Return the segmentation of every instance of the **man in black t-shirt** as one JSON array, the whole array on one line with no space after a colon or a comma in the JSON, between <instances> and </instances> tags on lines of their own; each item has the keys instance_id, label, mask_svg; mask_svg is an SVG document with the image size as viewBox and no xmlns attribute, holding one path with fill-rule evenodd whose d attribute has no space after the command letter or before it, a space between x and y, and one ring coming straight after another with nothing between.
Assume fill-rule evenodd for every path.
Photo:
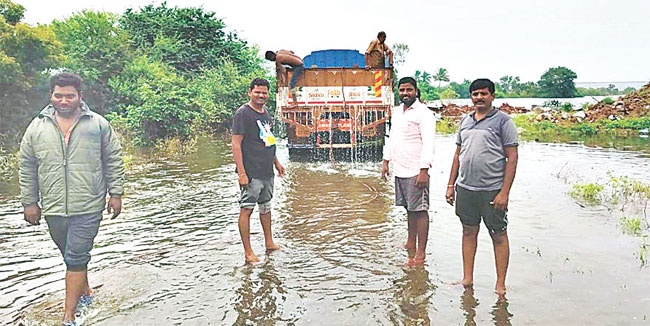
<instances>
[{"instance_id":1,"label":"man in black t-shirt","mask_svg":"<svg viewBox=\"0 0 650 326\"><path fill-rule=\"evenodd\" d=\"M280 177L284 176L285 170L276 157L276 140L272 132L272 118L264 106L269 97L269 81L256 77L251 83L248 93L250 101L239 108L233 117L232 132L232 149L241 192L240 198L239 229L245 252L245 259L247 263L254 263L260 261L252 249L250 242L250 217L256 204L258 205L260 212L260 219L265 238L265 245L267 250L278 250L279 246L273 242L271 227L271 201L273 197L274 174L273 167L277 170Z\"/></svg>"}]
</instances>

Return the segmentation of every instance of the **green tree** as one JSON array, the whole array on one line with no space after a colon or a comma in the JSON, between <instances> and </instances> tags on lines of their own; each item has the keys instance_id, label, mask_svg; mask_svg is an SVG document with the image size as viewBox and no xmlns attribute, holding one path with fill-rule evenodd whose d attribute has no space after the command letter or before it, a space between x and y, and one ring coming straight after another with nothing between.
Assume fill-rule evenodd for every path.
<instances>
[{"instance_id":1,"label":"green tree","mask_svg":"<svg viewBox=\"0 0 650 326\"><path fill-rule=\"evenodd\" d=\"M455 99L459 97L459 95L455 92L453 88L449 87L446 87L440 94L440 98L443 99Z\"/></svg>"},{"instance_id":2,"label":"green tree","mask_svg":"<svg viewBox=\"0 0 650 326\"><path fill-rule=\"evenodd\" d=\"M414 74L414 78L418 84L418 88L420 91L420 99L423 101L428 101L435 100L440 98L436 89L431 83L432 78L431 74L425 71L416 70Z\"/></svg>"},{"instance_id":3,"label":"green tree","mask_svg":"<svg viewBox=\"0 0 650 326\"><path fill-rule=\"evenodd\" d=\"M107 84L110 78L121 73L125 63L130 62L133 55L128 44L128 36L118 25L118 16L111 13L88 11L84 10L63 21L52 21L52 27L56 34L58 39L62 41L65 58L63 64L65 69L77 72L84 78L84 98L94 110L104 113L115 107L117 99Z\"/></svg>"},{"instance_id":4,"label":"green tree","mask_svg":"<svg viewBox=\"0 0 650 326\"><path fill-rule=\"evenodd\" d=\"M519 77L507 76L507 75L500 78L499 83L498 83L505 94L509 94L518 92L520 89L520 85L521 85Z\"/></svg>"},{"instance_id":5,"label":"green tree","mask_svg":"<svg viewBox=\"0 0 650 326\"><path fill-rule=\"evenodd\" d=\"M163 60L171 65L184 74L198 73L203 69L209 69L220 66L226 61L234 63L241 72L248 73L257 70L261 65L262 59L258 55L257 50L248 46L247 42L239 38L236 33L226 31L226 26L222 19L216 18L214 12L207 12L200 8L169 8L164 1L160 6L147 5L138 11L129 8L121 17L120 24L131 35L132 45L140 49L156 49ZM166 43L160 46L160 42Z\"/></svg>"},{"instance_id":6,"label":"green tree","mask_svg":"<svg viewBox=\"0 0 650 326\"><path fill-rule=\"evenodd\" d=\"M214 129L219 128L219 124L225 121L229 121L235 111L240 105L248 100L247 92L252 79L263 75L256 73L246 74L239 70L235 64L231 62L225 62L221 67L204 71L201 75L194 78L188 86L192 91L199 105L202 121L208 126ZM274 94L270 94L270 101L267 105L272 111L274 108ZM271 86L272 93L275 88Z\"/></svg>"},{"instance_id":7,"label":"green tree","mask_svg":"<svg viewBox=\"0 0 650 326\"><path fill-rule=\"evenodd\" d=\"M418 84L418 85L425 84L430 84L431 82L431 78L432 78L431 74L425 71L416 70L414 74L414 78Z\"/></svg>"},{"instance_id":8,"label":"green tree","mask_svg":"<svg viewBox=\"0 0 650 326\"><path fill-rule=\"evenodd\" d=\"M24 18L24 13L25 9L22 5L12 2L8 0L0 0L0 15L4 17L7 23L11 25L15 25L19 22Z\"/></svg>"},{"instance_id":9,"label":"green tree","mask_svg":"<svg viewBox=\"0 0 650 326\"><path fill-rule=\"evenodd\" d=\"M151 144L158 140L176 137L183 139L187 138L191 133L191 127L199 115L199 106L194 95L187 86L188 81L171 67L162 62L152 61L147 56L138 56L125 66L121 74L111 79L109 83L113 90L125 100L121 103L118 112L126 112L126 126L119 126L126 128L139 144ZM110 118L116 118L113 114Z\"/></svg>"},{"instance_id":10,"label":"green tree","mask_svg":"<svg viewBox=\"0 0 650 326\"><path fill-rule=\"evenodd\" d=\"M15 21L23 16L24 8L11 2L0 0L0 63L0 135L13 135L18 139L31 119L47 102L47 79L49 70L57 66L60 59L60 43L50 28L43 25L35 27ZM16 22L11 24L7 21Z\"/></svg>"},{"instance_id":11,"label":"green tree","mask_svg":"<svg viewBox=\"0 0 650 326\"><path fill-rule=\"evenodd\" d=\"M442 81L443 82L449 82L450 80L450 78L447 69L443 68L439 68L439 69L433 77L433 78L434 81L438 81L438 87L440 87Z\"/></svg>"},{"instance_id":12,"label":"green tree","mask_svg":"<svg viewBox=\"0 0 650 326\"><path fill-rule=\"evenodd\" d=\"M398 44L394 44L392 48L393 52L394 60L393 59L394 66L400 66L405 63L407 54L409 53L409 48L407 44L401 43L396 43Z\"/></svg>"},{"instance_id":13,"label":"green tree","mask_svg":"<svg viewBox=\"0 0 650 326\"><path fill-rule=\"evenodd\" d=\"M575 97L577 93L574 81L577 77L577 74L568 68L558 66L560 67L551 68L542 75L538 83L541 91L541 96L546 97L551 97L566 98Z\"/></svg>"},{"instance_id":14,"label":"green tree","mask_svg":"<svg viewBox=\"0 0 650 326\"><path fill-rule=\"evenodd\" d=\"M464 79L463 83L451 82L449 85L450 88L453 89L456 94L458 94L459 98L470 98L469 89L469 87L471 83L471 81Z\"/></svg>"}]
</instances>

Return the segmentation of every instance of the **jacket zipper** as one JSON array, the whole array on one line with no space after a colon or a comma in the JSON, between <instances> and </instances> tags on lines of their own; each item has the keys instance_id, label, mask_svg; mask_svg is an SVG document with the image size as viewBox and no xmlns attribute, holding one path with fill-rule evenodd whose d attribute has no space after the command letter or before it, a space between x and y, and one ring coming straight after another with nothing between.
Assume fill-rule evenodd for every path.
<instances>
[{"instance_id":1,"label":"jacket zipper","mask_svg":"<svg viewBox=\"0 0 650 326\"><path fill-rule=\"evenodd\" d=\"M68 187L67 168L68 170L67 163L67 149L64 143L62 132L55 118L52 117L52 120L57 131L60 137L59 137L63 155L63 162L62 162L64 169L64 182L65 188L64 186L65 198L65 217L68 217Z\"/></svg>"},{"instance_id":2,"label":"jacket zipper","mask_svg":"<svg viewBox=\"0 0 650 326\"><path fill-rule=\"evenodd\" d=\"M64 180L65 188L64 186L65 196L65 217L69 217L68 192L68 154L67 147L64 143L64 136L55 118L53 119L55 126L58 131L60 137L60 141L63 152ZM70 139L67 141L70 141L72 137L72 132L83 116L83 113L77 120L71 128L70 133Z\"/></svg>"}]
</instances>

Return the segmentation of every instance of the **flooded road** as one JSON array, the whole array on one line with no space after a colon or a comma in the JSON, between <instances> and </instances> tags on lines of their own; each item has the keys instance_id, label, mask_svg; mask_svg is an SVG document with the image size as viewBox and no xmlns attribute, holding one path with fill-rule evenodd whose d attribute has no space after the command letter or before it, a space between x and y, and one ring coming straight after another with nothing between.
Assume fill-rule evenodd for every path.
<instances>
[{"instance_id":1,"label":"flooded road","mask_svg":"<svg viewBox=\"0 0 650 326\"><path fill-rule=\"evenodd\" d=\"M200 142L198 152L179 159L167 158L136 166L129 174L123 213L118 219L103 221L92 255L89 278L95 290L95 305L84 313L84 325L513 325L650 325L650 269L639 265L639 238L624 234L620 229L618 213L600 206L583 208L567 195L571 183L580 180L591 182L605 178L609 171L650 182L650 158L645 153L571 145L529 142L521 143L517 176L510 197L509 232L511 251L507 300L501 302L493 292L495 276L491 242L485 229L480 233L473 292L450 284L461 277L461 224L443 198L455 144L452 136L439 136L436 141L435 166L432 170L431 215L427 263L424 268L402 269L407 254L401 247L406 238L406 212L393 206L393 185L379 179L380 163L288 163L286 148L280 147L278 152L287 169L287 176L276 181L273 217L274 236L283 249L265 256L257 212L253 214L251 226L253 247L263 261L256 266L245 266L237 225L237 184L229 148L222 140ZM16 185L1 185L0 190L0 323L12 325L56 325L62 315L64 265L44 225L29 228L22 218Z\"/></svg>"}]
</instances>

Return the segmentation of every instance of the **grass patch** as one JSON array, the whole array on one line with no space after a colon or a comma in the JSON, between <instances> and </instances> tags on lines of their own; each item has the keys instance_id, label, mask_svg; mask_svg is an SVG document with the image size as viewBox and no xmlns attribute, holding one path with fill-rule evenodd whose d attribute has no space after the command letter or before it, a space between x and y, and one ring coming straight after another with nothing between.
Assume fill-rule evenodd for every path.
<instances>
[{"instance_id":1,"label":"grass patch","mask_svg":"<svg viewBox=\"0 0 650 326\"><path fill-rule=\"evenodd\" d=\"M454 134L456 133L458 129L458 125L459 121L445 117L444 117L437 121L436 126L436 133L445 134Z\"/></svg>"},{"instance_id":2,"label":"grass patch","mask_svg":"<svg viewBox=\"0 0 650 326\"><path fill-rule=\"evenodd\" d=\"M602 201L601 194L604 188L604 186L600 184L592 183L587 184L574 184L573 189L569 191L569 195L573 198L581 201L587 204L592 205L600 204Z\"/></svg>"},{"instance_id":3,"label":"grass patch","mask_svg":"<svg viewBox=\"0 0 650 326\"><path fill-rule=\"evenodd\" d=\"M622 217L620 221L621 226L624 233L627 234L635 236L641 236L642 234L642 228L641 230L642 220L639 218L634 218Z\"/></svg>"},{"instance_id":4,"label":"grass patch","mask_svg":"<svg viewBox=\"0 0 650 326\"><path fill-rule=\"evenodd\" d=\"M18 150L12 151L0 147L0 180L5 181L12 180L16 178L18 174L19 165L18 154Z\"/></svg>"},{"instance_id":5,"label":"grass patch","mask_svg":"<svg viewBox=\"0 0 650 326\"><path fill-rule=\"evenodd\" d=\"M631 131L636 131L650 128L650 117L646 116L642 117L629 117L619 120L614 120L604 119L593 122L585 121L577 123L561 120L555 122L547 120L536 121L537 114L532 113L526 114L519 114L513 117L514 122L521 131L521 135L556 134L590 135L607 134L616 131L624 130Z\"/></svg>"},{"instance_id":6,"label":"grass patch","mask_svg":"<svg viewBox=\"0 0 650 326\"><path fill-rule=\"evenodd\" d=\"M153 146L154 155L158 156L171 157L178 157L193 153L197 151L197 145L198 137L192 137L187 140L182 140L177 137L173 137L175 138L170 138L159 141Z\"/></svg>"}]
</instances>

